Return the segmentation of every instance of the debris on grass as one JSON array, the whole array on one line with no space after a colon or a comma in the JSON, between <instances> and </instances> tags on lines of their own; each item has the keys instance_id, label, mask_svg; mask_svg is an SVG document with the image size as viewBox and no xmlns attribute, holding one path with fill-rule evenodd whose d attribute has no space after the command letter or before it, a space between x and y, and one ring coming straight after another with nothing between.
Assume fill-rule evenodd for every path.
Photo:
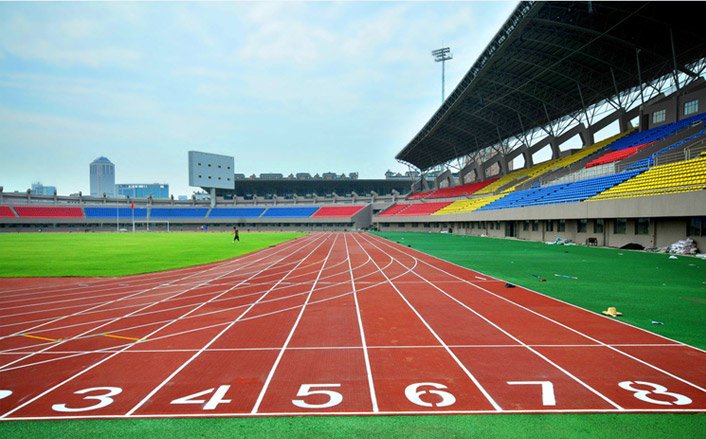
<instances>
[{"instance_id":1,"label":"debris on grass","mask_svg":"<svg viewBox=\"0 0 706 439\"><path fill-rule=\"evenodd\" d=\"M601 312L604 314L613 317L621 316L623 314L622 313L617 311L616 307L608 307L607 310Z\"/></svg>"},{"instance_id":2,"label":"debris on grass","mask_svg":"<svg viewBox=\"0 0 706 439\"><path fill-rule=\"evenodd\" d=\"M553 275L556 277L571 279L578 279L578 277L569 275L555 274Z\"/></svg>"},{"instance_id":3,"label":"debris on grass","mask_svg":"<svg viewBox=\"0 0 706 439\"><path fill-rule=\"evenodd\" d=\"M664 323L659 321L652 320L651 323L651 324L656 325L664 325Z\"/></svg>"},{"instance_id":4,"label":"debris on grass","mask_svg":"<svg viewBox=\"0 0 706 439\"><path fill-rule=\"evenodd\" d=\"M546 279L538 275L534 274L531 275L535 278L540 282L546 282Z\"/></svg>"}]
</instances>

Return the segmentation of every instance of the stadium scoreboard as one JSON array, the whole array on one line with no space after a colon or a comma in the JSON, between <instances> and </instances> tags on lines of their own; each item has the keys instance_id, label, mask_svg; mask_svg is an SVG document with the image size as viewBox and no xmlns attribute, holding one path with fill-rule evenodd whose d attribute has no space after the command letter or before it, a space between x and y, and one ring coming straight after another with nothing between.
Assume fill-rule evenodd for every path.
<instances>
[{"instance_id":1,"label":"stadium scoreboard","mask_svg":"<svg viewBox=\"0 0 706 439\"><path fill-rule=\"evenodd\" d=\"M195 151L188 151L189 171L189 185L195 187L225 189L234 189L234 157Z\"/></svg>"}]
</instances>

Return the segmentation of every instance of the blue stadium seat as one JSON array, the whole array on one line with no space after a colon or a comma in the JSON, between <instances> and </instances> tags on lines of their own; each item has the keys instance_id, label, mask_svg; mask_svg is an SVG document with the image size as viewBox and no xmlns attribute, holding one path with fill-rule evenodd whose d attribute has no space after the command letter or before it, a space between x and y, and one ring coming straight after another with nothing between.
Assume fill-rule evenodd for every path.
<instances>
[{"instance_id":1,"label":"blue stadium seat","mask_svg":"<svg viewBox=\"0 0 706 439\"><path fill-rule=\"evenodd\" d=\"M641 173L641 169L621 173L554 185L514 192L477 210L479 211L538 206L550 204L571 203L581 202Z\"/></svg>"},{"instance_id":2,"label":"blue stadium seat","mask_svg":"<svg viewBox=\"0 0 706 439\"><path fill-rule=\"evenodd\" d=\"M315 206L313 207L273 207L268 209L261 217L278 218L307 218L311 216L311 215L319 209Z\"/></svg>"},{"instance_id":3,"label":"blue stadium seat","mask_svg":"<svg viewBox=\"0 0 706 439\"><path fill-rule=\"evenodd\" d=\"M209 218L256 218L260 216L265 209L266 208L215 208L210 211Z\"/></svg>"},{"instance_id":4,"label":"blue stadium seat","mask_svg":"<svg viewBox=\"0 0 706 439\"><path fill-rule=\"evenodd\" d=\"M200 219L204 218L209 209L205 208L155 208L153 207L150 212L150 218L170 219L171 218Z\"/></svg>"},{"instance_id":5,"label":"blue stadium seat","mask_svg":"<svg viewBox=\"0 0 706 439\"><path fill-rule=\"evenodd\" d=\"M132 218L134 213L134 218L145 219L147 216L147 208L136 208L132 209L128 207L85 207L84 210L86 218L105 219L128 218Z\"/></svg>"}]
</instances>

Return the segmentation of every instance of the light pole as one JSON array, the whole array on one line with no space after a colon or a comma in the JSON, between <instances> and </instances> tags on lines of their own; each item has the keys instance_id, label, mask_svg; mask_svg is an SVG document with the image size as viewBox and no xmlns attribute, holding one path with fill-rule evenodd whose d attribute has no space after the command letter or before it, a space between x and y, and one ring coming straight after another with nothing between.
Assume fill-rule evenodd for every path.
<instances>
[{"instance_id":1,"label":"light pole","mask_svg":"<svg viewBox=\"0 0 706 439\"><path fill-rule=\"evenodd\" d=\"M434 57L435 62L441 62L442 64L442 106L445 99L445 61L453 59L449 46L441 49L433 50L431 53Z\"/></svg>"}]
</instances>

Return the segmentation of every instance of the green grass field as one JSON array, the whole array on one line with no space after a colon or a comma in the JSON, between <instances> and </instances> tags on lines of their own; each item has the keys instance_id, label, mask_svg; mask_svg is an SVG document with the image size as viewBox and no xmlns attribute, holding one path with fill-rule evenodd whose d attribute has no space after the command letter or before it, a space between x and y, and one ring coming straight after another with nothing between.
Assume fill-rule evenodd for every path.
<instances>
[{"instance_id":1,"label":"green grass field","mask_svg":"<svg viewBox=\"0 0 706 439\"><path fill-rule=\"evenodd\" d=\"M419 233L383 233L385 237L442 258L567 301L597 312L613 305L625 313L622 320L702 348L706 346L706 327L703 323L706 309L706 261L683 257L670 261L667 256L598 248L551 246L540 243ZM240 419L153 419L19 422L0 423L0 437L172 437L306 437L319 436L328 438L375 437L491 438L544 437L606 438L619 437L662 438L687 438L703 436L706 431L706 415L638 414L567 414L563 415L512 415L337 417L299 417ZM129 272L149 258L151 271L223 259L289 239L298 234L245 234L243 245L232 244L230 235L217 233L173 234L130 234L0 235L0 276L48 275L49 264L55 275L114 275ZM250 236L263 240L248 250ZM559 278L553 274L574 275L579 279ZM539 282L532 275L543 276L548 282ZM652 319L662 321L664 325L650 325Z\"/></svg>"},{"instance_id":2,"label":"green grass field","mask_svg":"<svg viewBox=\"0 0 706 439\"><path fill-rule=\"evenodd\" d=\"M88 233L0 234L0 277L93 276L118 276L160 271L208 263L223 260L245 254L302 236L304 233L241 233L241 242L233 243L231 233L181 233Z\"/></svg>"},{"instance_id":3,"label":"green grass field","mask_svg":"<svg viewBox=\"0 0 706 439\"><path fill-rule=\"evenodd\" d=\"M613 305L623 314L621 320L650 331L706 350L706 260L690 257L679 257L675 260L666 255L606 248L549 245L539 242L427 233L382 233L384 237L449 261L568 302L598 313ZM578 279L557 277L556 274L577 277ZM543 277L547 282L540 282L535 276ZM663 322L656 326L652 321Z\"/></svg>"}]
</instances>

